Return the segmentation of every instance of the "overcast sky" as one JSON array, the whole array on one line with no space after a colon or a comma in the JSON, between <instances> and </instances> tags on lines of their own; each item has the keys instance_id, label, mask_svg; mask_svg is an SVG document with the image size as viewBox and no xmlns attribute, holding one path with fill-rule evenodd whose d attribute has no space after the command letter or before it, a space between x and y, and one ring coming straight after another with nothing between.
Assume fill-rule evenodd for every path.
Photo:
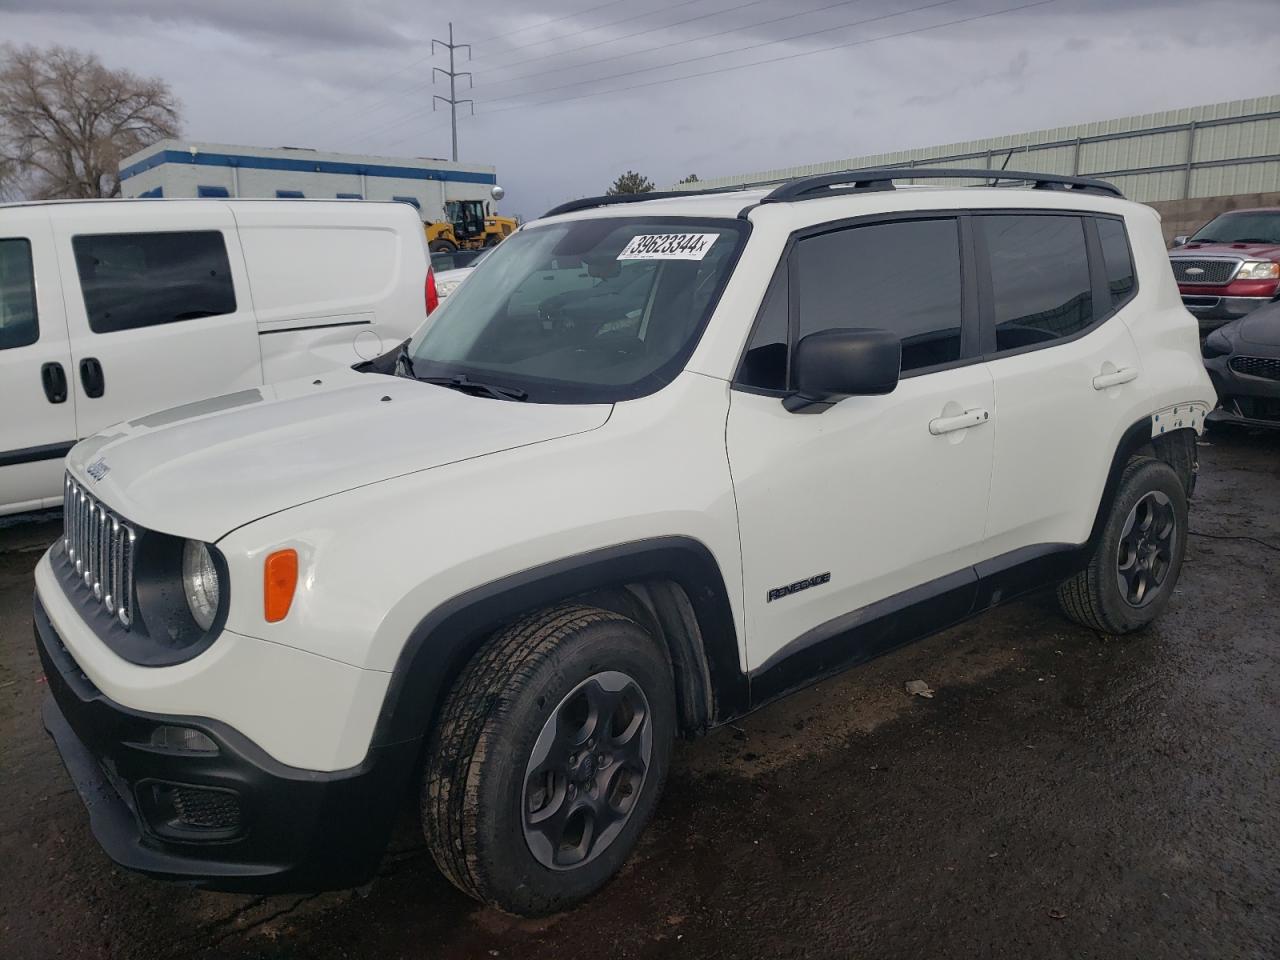
<instances>
[{"instance_id":1,"label":"overcast sky","mask_svg":"<svg viewBox=\"0 0 1280 960\"><path fill-rule=\"evenodd\" d=\"M531 218L562 199L602 192L619 172L634 168L664 186L691 172L706 178L1280 92L1280 59L1275 56L1277 0L717 0L201 0L0 0L0 42L71 45L96 52L107 65L165 78L183 102L184 133L189 139L265 146L292 145L389 155L449 156L447 112L432 113L431 67L447 65L443 50L430 59L430 38L445 38L452 19L457 42L473 42L474 91L476 115L459 120L460 160L494 164L509 195L503 210Z\"/></svg>"}]
</instances>

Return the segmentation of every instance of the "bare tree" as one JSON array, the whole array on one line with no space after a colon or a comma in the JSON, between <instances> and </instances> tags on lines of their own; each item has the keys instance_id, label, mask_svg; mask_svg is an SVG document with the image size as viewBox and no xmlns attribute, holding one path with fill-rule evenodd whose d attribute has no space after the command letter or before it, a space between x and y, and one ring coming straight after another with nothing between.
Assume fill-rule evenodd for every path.
<instances>
[{"instance_id":1,"label":"bare tree","mask_svg":"<svg viewBox=\"0 0 1280 960\"><path fill-rule=\"evenodd\" d=\"M94 54L57 46L45 49L0 47L0 193L45 198L94 198L120 195L119 164L122 159L159 139L179 135L179 104L163 80L140 77L127 70L108 70Z\"/></svg>"}]
</instances>

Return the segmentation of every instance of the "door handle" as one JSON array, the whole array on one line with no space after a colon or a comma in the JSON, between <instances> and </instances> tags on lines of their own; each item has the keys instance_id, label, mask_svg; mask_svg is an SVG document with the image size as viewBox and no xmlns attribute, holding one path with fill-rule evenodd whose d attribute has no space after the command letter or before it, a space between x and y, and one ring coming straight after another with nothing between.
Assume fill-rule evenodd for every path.
<instances>
[{"instance_id":1,"label":"door handle","mask_svg":"<svg viewBox=\"0 0 1280 960\"><path fill-rule=\"evenodd\" d=\"M1130 367L1122 367L1110 372L1104 372L1093 378L1092 385L1095 390L1103 390L1130 382L1138 376L1138 368Z\"/></svg>"},{"instance_id":2,"label":"door handle","mask_svg":"<svg viewBox=\"0 0 1280 960\"><path fill-rule=\"evenodd\" d=\"M929 432L934 435L940 435L981 425L989 420L990 414L985 408L973 408L954 416L946 416L933 419L929 423Z\"/></svg>"},{"instance_id":3,"label":"door handle","mask_svg":"<svg viewBox=\"0 0 1280 960\"><path fill-rule=\"evenodd\" d=\"M65 402L67 398L67 380L65 370L60 362L46 362L41 369L41 379L44 391L50 403L57 404Z\"/></svg>"},{"instance_id":4,"label":"door handle","mask_svg":"<svg viewBox=\"0 0 1280 960\"><path fill-rule=\"evenodd\" d=\"M85 394L90 398L100 398L105 393L105 378L101 364L96 358L88 357L81 360L79 366L80 377Z\"/></svg>"}]
</instances>

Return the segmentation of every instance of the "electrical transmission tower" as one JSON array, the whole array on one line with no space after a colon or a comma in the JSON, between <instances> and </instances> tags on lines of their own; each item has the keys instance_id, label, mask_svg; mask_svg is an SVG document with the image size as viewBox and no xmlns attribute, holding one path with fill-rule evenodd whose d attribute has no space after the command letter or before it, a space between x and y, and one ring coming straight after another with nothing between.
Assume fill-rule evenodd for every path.
<instances>
[{"instance_id":1,"label":"electrical transmission tower","mask_svg":"<svg viewBox=\"0 0 1280 960\"><path fill-rule=\"evenodd\" d=\"M449 53L449 69L434 66L432 76L433 85L437 73L442 73L449 78L449 96L433 95L433 112L438 101L442 101L450 105L452 134L452 160L456 162L458 158L457 105L464 103L469 105L474 116L474 101L470 99L459 100L456 96L456 82L458 77L467 77L469 89L472 84L472 74L468 72L458 72L455 68L455 50L466 48L468 61L471 57L471 44L454 44L453 27L450 21L448 42L432 38L431 54L434 55L437 44L447 49Z\"/></svg>"}]
</instances>

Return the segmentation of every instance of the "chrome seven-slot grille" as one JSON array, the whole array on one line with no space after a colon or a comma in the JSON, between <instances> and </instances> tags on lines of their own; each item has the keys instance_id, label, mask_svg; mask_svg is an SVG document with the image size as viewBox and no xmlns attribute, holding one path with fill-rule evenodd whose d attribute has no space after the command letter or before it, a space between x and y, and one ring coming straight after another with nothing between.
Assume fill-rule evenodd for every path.
<instances>
[{"instance_id":1,"label":"chrome seven-slot grille","mask_svg":"<svg viewBox=\"0 0 1280 960\"><path fill-rule=\"evenodd\" d=\"M97 601L127 629L131 627L133 620L134 568L137 534L135 529L90 494L68 474L64 481L64 549L78 579Z\"/></svg>"},{"instance_id":2,"label":"chrome seven-slot grille","mask_svg":"<svg viewBox=\"0 0 1280 960\"><path fill-rule=\"evenodd\" d=\"M1234 277L1242 262L1237 259L1216 259L1181 257L1172 257L1171 261L1176 281L1185 284L1225 284Z\"/></svg>"},{"instance_id":3,"label":"chrome seven-slot grille","mask_svg":"<svg viewBox=\"0 0 1280 960\"><path fill-rule=\"evenodd\" d=\"M1268 379L1280 381L1280 358L1271 358L1248 356L1236 356L1231 359L1230 364L1231 368L1237 372L1247 375Z\"/></svg>"}]
</instances>

